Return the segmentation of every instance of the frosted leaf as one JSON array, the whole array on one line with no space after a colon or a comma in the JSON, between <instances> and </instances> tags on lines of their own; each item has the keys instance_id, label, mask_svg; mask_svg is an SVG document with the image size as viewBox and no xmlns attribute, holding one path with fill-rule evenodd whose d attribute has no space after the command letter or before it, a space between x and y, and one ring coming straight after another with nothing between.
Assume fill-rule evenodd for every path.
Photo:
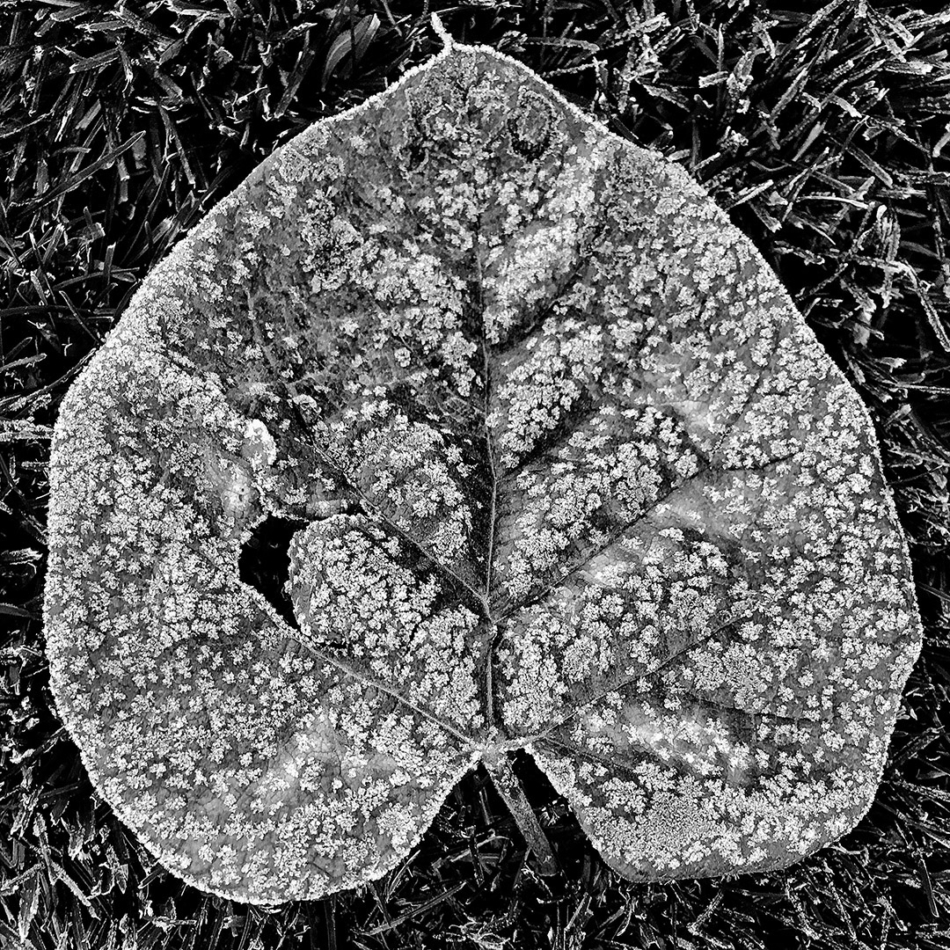
<instances>
[{"instance_id":1,"label":"frosted leaf","mask_svg":"<svg viewBox=\"0 0 950 950\"><path fill-rule=\"evenodd\" d=\"M45 611L53 694L97 789L167 868L202 889L253 903L316 898L384 875L411 851L455 783L472 767L522 747L532 753L610 865L633 879L662 879L781 868L850 830L868 807L879 782L902 691L922 638L906 551L868 415L752 245L679 168L606 132L516 62L489 50L449 44L442 54L361 107L311 127L272 155L155 268L64 401L52 444L49 570ZM268 517L292 523L284 615L238 575L242 547Z\"/></svg>"}]
</instances>

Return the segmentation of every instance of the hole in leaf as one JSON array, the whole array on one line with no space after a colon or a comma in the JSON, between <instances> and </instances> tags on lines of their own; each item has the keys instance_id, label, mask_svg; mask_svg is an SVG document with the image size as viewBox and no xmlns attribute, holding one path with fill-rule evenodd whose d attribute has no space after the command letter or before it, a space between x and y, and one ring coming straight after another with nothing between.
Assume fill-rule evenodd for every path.
<instances>
[{"instance_id":1,"label":"hole in leaf","mask_svg":"<svg viewBox=\"0 0 950 950\"><path fill-rule=\"evenodd\" d=\"M276 517L268 517L257 526L243 546L239 558L239 576L242 581L262 593L285 621L293 627L297 627L290 599L285 590L289 575L289 548L293 535L303 526L304 522Z\"/></svg>"}]
</instances>

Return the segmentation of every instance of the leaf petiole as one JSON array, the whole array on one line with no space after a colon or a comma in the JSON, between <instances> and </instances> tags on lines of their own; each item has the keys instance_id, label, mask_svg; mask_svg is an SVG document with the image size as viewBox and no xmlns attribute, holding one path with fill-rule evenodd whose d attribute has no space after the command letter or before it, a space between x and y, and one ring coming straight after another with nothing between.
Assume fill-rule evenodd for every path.
<instances>
[{"instance_id":1,"label":"leaf petiole","mask_svg":"<svg viewBox=\"0 0 950 950\"><path fill-rule=\"evenodd\" d=\"M545 877L556 875L560 869L548 839L540 824L533 808L526 796L520 781L514 772L506 751L497 751L485 755L482 760L496 788L516 822L530 850L534 852L538 872Z\"/></svg>"}]
</instances>

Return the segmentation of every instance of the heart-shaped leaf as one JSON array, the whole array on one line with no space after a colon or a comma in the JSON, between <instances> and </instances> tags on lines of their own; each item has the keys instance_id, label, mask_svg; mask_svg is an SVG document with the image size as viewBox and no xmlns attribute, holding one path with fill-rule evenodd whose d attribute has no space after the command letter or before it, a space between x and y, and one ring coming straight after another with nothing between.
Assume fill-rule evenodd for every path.
<instances>
[{"instance_id":1,"label":"heart-shaped leaf","mask_svg":"<svg viewBox=\"0 0 950 950\"><path fill-rule=\"evenodd\" d=\"M868 807L880 778L890 733L921 636L906 552L868 415L752 245L680 168L607 132L514 61L489 50L449 44L441 55L362 107L311 127L268 159L148 276L107 342L66 396L53 440L46 620L53 693L96 787L167 868L205 890L257 903L317 897L381 876L411 851L455 782L482 760L514 803L508 752L529 750L609 863L632 879L662 879L781 868L851 829ZM268 517L300 525L289 546L285 617L238 575L241 548ZM532 837L523 796L513 809Z\"/></svg>"}]
</instances>

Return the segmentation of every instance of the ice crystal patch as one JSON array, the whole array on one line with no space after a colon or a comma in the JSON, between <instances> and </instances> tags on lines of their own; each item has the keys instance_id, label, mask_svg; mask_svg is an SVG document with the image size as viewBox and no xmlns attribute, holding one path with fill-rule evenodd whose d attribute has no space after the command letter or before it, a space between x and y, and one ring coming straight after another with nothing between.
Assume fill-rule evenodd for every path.
<instances>
[{"instance_id":1,"label":"ice crystal patch","mask_svg":"<svg viewBox=\"0 0 950 950\"><path fill-rule=\"evenodd\" d=\"M199 888L249 902L313 899L382 875L407 855L465 771L520 747L533 754L609 864L634 880L692 877L784 867L851 829L869 806L921 634L906 551L868 415L752 245L681 169L606 132L519 64L488 49L453 46L362 107L311 127L268 159L148 276L113 333L65 398L52 445L49 568L45 613L53 694L96 787L163 864ZM289 537L289 564L272 571L260 527L268 523ZM284 617L246 579L286 577Z\"/></svg>"}]
</instances>

